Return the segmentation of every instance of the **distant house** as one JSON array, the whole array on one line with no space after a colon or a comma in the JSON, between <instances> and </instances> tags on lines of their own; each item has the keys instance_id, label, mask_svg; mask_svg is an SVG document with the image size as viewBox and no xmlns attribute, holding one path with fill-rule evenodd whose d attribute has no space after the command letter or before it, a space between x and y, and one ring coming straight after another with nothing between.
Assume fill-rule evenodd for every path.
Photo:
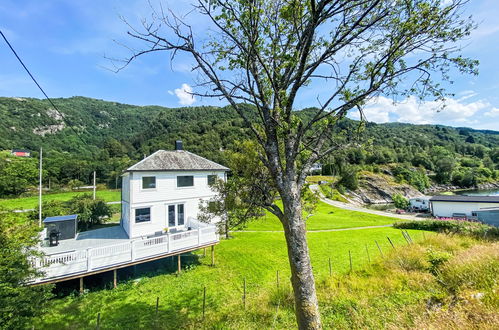
<instances>
[{"instance_id":1,"label":"distant house","mask_svg":"<svg viewBox=\"0 0 499 330\"><path fill-rule=\"evenodd\" d=\"M31 157L31 151L23 149L12 149L11 151L11 155L21 157Z\"/></svg>"},{"instance_id":2,"label":"distant house","mask_svg":"<svg viewBox=\"0 0 499 330\"><path fill-rule=\"evenodd\" d=\"M430 198L431 208L431 212L433 216L438 217L472 218L477 220L479 212L495 208L499 208L499 196L435 196Z\"/></svg>"},{"instance_id":3,"label":"distant house","mask_svg":"<svg viewBox=\"0 0 499 330\"><path fill-rule=\"evenodd\" d=\"M311 166L310 171L310 173L315 174L320 174L322 171L322 164L320 163L315 163Z\"/></svg>"},{"instance_id":4,"label":"distant house","mask_svg":"<svg viewBox=\"0 0 499 330\"><path fill-rule=\"evenodd\" d=\"M152 235L167 230L173 231L185 228L189 218L196 219L199 212L199 204L201 200L210 200L216 193L209 187L218 179L224 180L228 168L190 152L183 150L181 141L177 141L173 151L159 150L126 170L123 176L122 191L122 212L121 225L130 238Z\"/></svg>"}]
</instances>

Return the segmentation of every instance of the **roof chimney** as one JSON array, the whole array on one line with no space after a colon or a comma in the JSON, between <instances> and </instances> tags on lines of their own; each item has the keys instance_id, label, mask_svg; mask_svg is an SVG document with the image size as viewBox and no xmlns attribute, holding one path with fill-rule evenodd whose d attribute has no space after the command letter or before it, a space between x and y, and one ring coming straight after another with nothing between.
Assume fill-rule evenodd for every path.
<instances>
[{"instance_id":1,"label":"roof chimney","mask_svg":"<svg viewBox=\"0 0 499 330\"><path fill-rule=\"evenodd\" d=\"M175 140L175 149L176 151L180 151L184 149L183 148L182 141L181 140L177 140L176 142Z\"/></svg>"}]
</instances>

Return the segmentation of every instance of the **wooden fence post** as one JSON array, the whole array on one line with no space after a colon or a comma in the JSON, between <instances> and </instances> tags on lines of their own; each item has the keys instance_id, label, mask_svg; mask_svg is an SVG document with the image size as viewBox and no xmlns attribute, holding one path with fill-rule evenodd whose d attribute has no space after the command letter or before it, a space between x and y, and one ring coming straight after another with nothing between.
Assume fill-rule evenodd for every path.
<instances>
[{"instance_id":1,"label":"wooden fence post","mask_svg":"<svg viewBox=\"0 0 499 330\"><path fill-rule=\"evenodd\" d=\"M211 247L211 266L215 266L215 247L213 244Z\"/></svg>"},{"instance_id":2,"label":"wooden fence post","mask_svg":"<svg viewBox=\"0 0 499 330\"><path fill-rule=\"evenodd\" d=\"M83 276L79 278L79 293L82 294L84 293L84 287Z\"/></svg>"},{"instance_id":3,"label":"wooden fence post","mask_svg":"<svg viewBox=\"0 0 499 330\"><path fill-rule=\"evenodd\" d=\"M243 287L243 304L245 310L246 308L246 278L244 278Z\"/></svg>"},{"instance_id":4,"label":"wooden fence post","mask_svg":"<svg viewBox=\"0 0 499 330\"><path fill-rule=\"evenodd\" d=\"M206 286L204 286L203 293L203 305L202 312L203 314L202 313L203 320L204 322L205 316L206 300Z\"/></svg>"},{"instance_id":5,"label":"wooden fence post","mask_svg":"<svg viewBox=\"0 0 499 330\"><path fill-rule=\"evenodd\" d=\"M365 247L368 260L369 263L371 263L371 261L369 253L367 244L366 243Z\"/></svg>"},{"instance_id":6,"label":"wooden fence post","mask_svg":"<svg viewBox=\"0 0 499 330\"><path fill-rule=\"evenodd\" d=\"M181 255L179 255L181 254L177 255L177 274L179 275L181 272Z\"/></svg>"},{"instance_id":7,"label":"wooden fence post","mask_svg":"<svg viewBox=\"0 0 499 330\"><path fill-rule=\"evenodd\" d=\"M100 328L100 311L97 315L97 319L96 330L99 330Z\"/></svg>"},{"instance_id":8,"label":"wooden fence post","mask_svg":"<svg viewBox=\"0 0 499 330\"><path fill-rule=\"evenodd\" d=\"M383 253L377 241L375 239L375 242L379 251L381 256L383 257Z\"/></svg>"},{"instance_id":9,"label":"wooden fence post","mask_svg":"<svg viewBox=\"0 0 499 330\"><path fill-rule=\"evenodd\" d=\"M113 272L113 288L115 288L116 290L117 286L117 269L114 269Z\"/></svg>"}]
</instances>

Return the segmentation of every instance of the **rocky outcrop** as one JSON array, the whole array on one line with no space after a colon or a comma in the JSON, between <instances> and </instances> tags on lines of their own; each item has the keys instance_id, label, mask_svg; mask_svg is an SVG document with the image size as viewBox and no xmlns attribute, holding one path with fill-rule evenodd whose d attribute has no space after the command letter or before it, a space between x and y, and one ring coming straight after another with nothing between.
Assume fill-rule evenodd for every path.
<instances>
[{"instance_id":1,"label":"rocky outcrop","mask_svg":"<svg viewBox=\"0 0 499 330\"><path fill-rule=\"evenodd\" d=\"M349 193L349 198L357 203L366 204L380 204L393 202L391 198L395 194L400 194L408 198L423 196L423 194L408 184L399 184L393 181L392 177L380 174L364 174L359 176L359 188L355 191Z\"/></svg>"},{"instance_id":2,"label":"rocky outcrop","mask_svg":"<svg viewBox=\"0 0 499 330\"><path fill-rule=\"evenodd\" d=\"M489 182L487 183L483 183L479 184L474 187L462 187L449 184L436 184L427 189L426 193L430 195L434 193L437 193L449 191L461 190L465 189L466 190L474 190L472 189L481 190L488 190L499 189L499 182Z\"/></svg>"}]
</instances>

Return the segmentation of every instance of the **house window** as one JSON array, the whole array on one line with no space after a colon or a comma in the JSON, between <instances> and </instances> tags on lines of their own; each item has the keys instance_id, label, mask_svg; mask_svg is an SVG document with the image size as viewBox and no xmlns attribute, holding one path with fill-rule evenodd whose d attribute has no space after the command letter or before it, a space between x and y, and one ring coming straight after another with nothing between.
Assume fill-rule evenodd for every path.
<instances>
[{"instance_id":1,"label":"house window","mask_svg":"<svg viewBox=\"0 0 499 330\"><path fill-rule=\"evenodd\" d=\"M142 189L149 189L156 188L156 177L154 176L150 176L148 177L142 177Z\"/></svg>"},{"instance_id":2,"label":"house window","mask_svg":"<svg viewBox=\"0 0 499 330\"><path fill-rule=\"evenodd\" d=\"M151 221L151 212L150 208L141 208L139 209L135 209L135 222L138 223Z\"/></svg>"},{"instance_id":3,"label":"house window","mask_svg":"<svg viewBox=\"0 0 499 330\"><path fill-rule=\"evenodd\" d=\"M178 225L184 225L184 206L183 204L179 204L178 206L177 204L177 219Z\"/></svg>"},{"instance_id":4,"label":"house window","mask_svg":"<svg viewBox=\"0 0 499 330\"><path fill-rule=\"evenodd\" d=\"M177 187L190 187L194 186L194 181L193 183L194 177L192 176L177 176Z\"/></svg>"},{"instance_id":5,"label":"house window","mask_svg":"<svg viewBox=\"0 0 499 330\"><path fill-rule=\"evenodd\" d=\"M218 178L218 175L208 175L207 178L209 187L210 186L211 186L215 184Z\"/></svg>"},{"instance_id":6,"label":"house window","mask_svg":"<svg viewBox=\"0 0 499 330\"><path fill-rule=\"evenodd\" d=\"M175 205L169 205L168 208L168 221L169 227L175 227Z\"/></svg>"},{"instance_id":7,"label":"house window","mask_svg":"<svg viewBox=\"0 0 499 330\"><path fill-rule=\"evenodd\" d=\"M185 223L185 209L184 204L179 204L175 205L168 205L168 226L171 227L183 226Z\"/></svg>"},{"instance_id":8,"label":"house window","mask_svg":"<svg viewBox=\"0 0 499 330\"><path fill-rule=\"evenodd\" d=\"M473 212L471 213L473 217L477 217L477 212Z\"/></svg>"}]
</instances>

